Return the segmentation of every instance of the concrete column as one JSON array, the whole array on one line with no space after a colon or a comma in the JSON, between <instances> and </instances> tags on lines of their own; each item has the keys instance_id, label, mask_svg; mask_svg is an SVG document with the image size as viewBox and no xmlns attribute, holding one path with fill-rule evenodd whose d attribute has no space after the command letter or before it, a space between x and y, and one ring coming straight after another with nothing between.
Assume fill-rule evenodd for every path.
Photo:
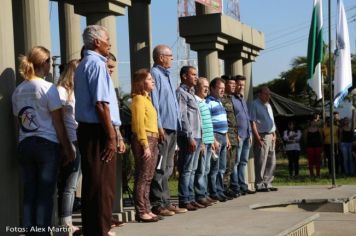
<instances>
[{"instance_id":1,"label":"concrete column","mask_svg":"<svg viewBox=\"0 0 356 236\"><path fill-rule=\"evenodd\" d=\"M220 76L219 69L219 64L218 51L214 50L200 50L197 52L198 56L198 62L199 76L201 76L205 77L209 80L211 80L218 76Z\"/></svg>"},{"instance_id":2,"label":"concrete column","mask_svg":"<svg viewBox=\"0 0 356 236\"><path fill-rule=\"evenodd\" d=\"M32 0L30 1L26 0L22 0L23 11L24 23L24 38L25 52L27 52L33 47L39 45L43 46L50 50L51 50L50 24L49 11L49 1L43 0ZM14 17L19 17L18 15Z\"/></svg>"},{"instance_id":3,"label":"concrete column","mask_svg":"<svg viewBox=\"0 0 356 236\"><path fill-rule=\"evenodd\" d=\"M1 50L0 57L0 126L1 133L0 138L0 185L2 189L2 194L0 194L1 209L0 214L0 221L3 227L1 227L2 234L5 234L5 226L19 226L20 212L20 188L18 162L17 163L16 153L15 120L12 114L11 96L16 84L15 69L14 41L13 28L12 0L2 0L0 10L0 46Z\"/></svg>"},{"instance_id":4,"label":"concrete column","mask_svg":"<svg viewBox=\"0 0 356 236\"><path fill-rule=\"evenodd\" d=\"M88 14L87 17L87 25L100 25L105 27L108 31L110 39L111 45L111 52L118 58L117 36L116 23L116 16L106 13L101 14L97 13L99 14ZM118 71L119 70L115 70L112 75L112 77L115 88L119 88Z\"/></svg>"},{"instance_id":5,"label":"concrete column","mask_svg":"<svg viewBox=\"0 0 356 236\"><path fill-rule=\"evenodd\" d=\"M252 62L244 62L243 67L243 74L246 78L245 89L245 96L247 100L248 103L253 101L253 91L252 74Z\"/></svg>"},{"instance_id":6,"label":"concrete column","mask_svg":"<svg viewBox=\"0 0 356 236\"><path fill-rule=\"evenodd\" d=\"M150 0L132 0L132 6L128 8L129 29L130 47L131 74L131 77L136 70L143 68L150 68L151 64L150 62L152 57L151 54L151 46L150 13Z\"/></svg>"},{"instance_id":7,"label":"concrete column","mask_svg":"<svg viewBox=\"0 0 356 236\"><path fill-rule=\"evenodd\" d=\"M248 103L250 105L253 100L253 92L252 73L252 62L245 62L243 65L243 74L246 78L245 87L245 97L247 101L247 105ZM248 176L248 182L247 180L250 189L253 190L255 187L255 172L254 159L253 148L251 148L248 163L248 173L247 178Z\"/></svg>"},{"instance_id":8,"label":"concrete column","mask_svg":"<svg viewBox=\"0 0 356 236\"><path fill-rule=\"evenodd\" d=\"M63 0L59 1L58 0L59 22L60 37L61 57L61 63L63 64L68 62L71 60L80 58L81 44L80 15L74 14L74 6L68 3Z\"/></svg>"},{"instance_id":9,"label":"concrete column","mask_svg":"<svg viewBox=\"0 0 356 236\"><path fill-rule=\"evenodd\" d=\"M220 75L219 70L219 64L218 51L216 50L198 50L197 52L198 56L198 60L199 76L201 76L206 77L209 81ZM195 4L196 10L196 15L202 15L209 14L214 12L212 8L206 6L196 2Z\"/></svg>"},{"instance_id":10,"label":"concrete column","mask_svg":"<svg viewBox=\"0 0 356 236\"><path fill-rule=\"evenodd\" d=\"M243 75L243 66L242 59L240 58L227 58L224 60L225 64L225 74L230 75Z\"/></svg>"}]
</instances>

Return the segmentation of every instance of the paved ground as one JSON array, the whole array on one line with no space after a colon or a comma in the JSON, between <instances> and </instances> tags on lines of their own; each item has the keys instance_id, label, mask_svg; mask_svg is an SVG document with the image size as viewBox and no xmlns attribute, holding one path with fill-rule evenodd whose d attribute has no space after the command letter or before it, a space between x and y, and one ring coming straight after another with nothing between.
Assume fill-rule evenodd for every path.
<instances>
[{"instance_id":1,"label":"paved ground","mask_svg":"<svg viewBox=\"0 0 356 236\"><path fill-rule=\"evenodd\" d=\"M298 187L281 187L278 192L261 193L245 196L223 203L219 203L211 207L193 212L167 217L163 220L156 223L128 223L122 228L116 228L115 232L120 236L182 236L237 236L282 235L290 229L292 229L310 220L314 220L316 233L313 235L322 236L329 236L340 235L347 236L356 235L356 213L350 213L308 212L307 211L291 212L270 211L253 210L251 206L264 206L272 204L278 204L304 200L337 199L347 199L356 195L356 186L341 186L336 188L330 189L326 186L300 186Z\"/></svg>"}]
</instances>

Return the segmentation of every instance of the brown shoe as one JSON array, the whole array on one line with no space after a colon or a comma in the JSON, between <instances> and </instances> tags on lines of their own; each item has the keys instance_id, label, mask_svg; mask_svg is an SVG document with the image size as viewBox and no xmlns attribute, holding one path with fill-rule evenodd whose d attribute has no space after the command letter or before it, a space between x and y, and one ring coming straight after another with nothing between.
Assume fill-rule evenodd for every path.
<instances>
[{"instance_id":1,"label":"brown shoe","mask_svg":"<svg viewBox=\"0 0 356 236\"><path fill-rule=\"evenodd\" d=\"M152 211L154 214L162 216L171 216L175 215L175 212L171 211L166 208L158 207L160 208L153 208Z\"/></svg>"},{"instance_id":2,"label":"brown shoe","mask_svg":"<svg viewBox=\"0 0 356 236\"><path fill-rule=\"evenodd\" d=\"M111 228L118 227L122 227L126 224L125 223L114 218L112 218L111 221Z\"/></svg>"},{"instance_id":3,"label":"brown shoe","mask_svg":"<svg viewBox=\"0 0 356 236\"><path fill-rule=\"evenodd\" d=\"M205 198L200 198L202 199L198 199L197 202L198 203L207 207L210 206L211 206L214 204L212 203Z\"/></svg>"},{"instance_id":4,"label":"brown shoe","mask_svg":"<svg viewBox=\"0 0 356 236\"><path fill-rule=\"evenodd\" d=\"M207 200L208 201L213 204L217 204L217 200L211 198L207 196L206 198Z\"/></svg>"},{"instance_id":5,"label":"brown shoe","mask_svg":"<svg viewBox=\"0 0 356 236\"><path fill-rule=\"evenodd\" d=\"M188 210L185 208L180 208L177 206L173 204L169 205L167 208L168 210L173 212L177 214L184 213L186 213Z\"/></svg>"},{"instance_id":6,"label":"brown shoe","mask_svg":"<svg viewBox=\"0 0 356 236\"><path fill-rule=\"evenodd\" d=\"M198 208L194 206L190 203L183 203L185 204L180 204L179 206L180 208L184 208L188 210L189 211L196 211Z\"/></svg>"},{"instance_id":7,"label":"brown shoe","mask_svg":"<svg viewBox=\"0 0 356 236\"><path fill-rule=\"evenodd\" d=\"M204 208L208 207L204 205L194 201L190 203L192 204L192 205L197 208Z\"/></svg>"}]
</instances>

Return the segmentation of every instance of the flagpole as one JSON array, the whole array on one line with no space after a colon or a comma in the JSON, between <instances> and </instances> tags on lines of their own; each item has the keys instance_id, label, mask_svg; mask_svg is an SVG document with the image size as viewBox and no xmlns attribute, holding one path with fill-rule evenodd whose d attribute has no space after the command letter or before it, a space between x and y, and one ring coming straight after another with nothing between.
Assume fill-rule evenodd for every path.
<instances>
[{"instance_id":1,"label":"flagpole","mask_svg":"<svg viewBox=\"0 0 356 236\"><path fill-rule=\"evenodd\" d=\"M333 103L334 99L333 98L333 83L332 68L331 70L332 64L332 60L331 55L332 57L331 46L331 0L328 0L328 25L329 29L328 31L329 45L328 50L329 56L328 65L329 85L330 103L329 101L330 107L330 134L331 142L330 153L332 168L332 188L336 187L335 163L334 146L334 127L333 108L334 104Z\"/></svg>"},{"instance_id":2,"label":"flagpole","mask_svg":"<svg viewBox=\"0 0 356 236\"><path fill-rule=\"evenodd\" d=\"M325 93L324 78L323 73L321 79L322 93L322 119L323 123L321 124L325 125L326 119L325 103Z\"/></svg>"}]
</instances>

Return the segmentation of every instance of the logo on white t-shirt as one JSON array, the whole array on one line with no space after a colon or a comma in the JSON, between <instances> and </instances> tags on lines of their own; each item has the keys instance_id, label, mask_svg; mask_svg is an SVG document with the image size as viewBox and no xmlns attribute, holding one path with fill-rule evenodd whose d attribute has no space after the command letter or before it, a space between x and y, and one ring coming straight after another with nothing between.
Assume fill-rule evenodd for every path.
<instances>
[{"instance_id":1,"label":"logo on white t-shirt","mask_svg":"<svg viewBox=\"0 0 356 236\"><path fill-rule=\"evenodd\" d=\"M19 112L18 119L19 117L19 123L21 124L21 128L23 132L32 132L36 131L39 127L39 125L37 121L36 120L36 113L34 108L30 106L24 106Z\"/></svg>"}]
</instances>

